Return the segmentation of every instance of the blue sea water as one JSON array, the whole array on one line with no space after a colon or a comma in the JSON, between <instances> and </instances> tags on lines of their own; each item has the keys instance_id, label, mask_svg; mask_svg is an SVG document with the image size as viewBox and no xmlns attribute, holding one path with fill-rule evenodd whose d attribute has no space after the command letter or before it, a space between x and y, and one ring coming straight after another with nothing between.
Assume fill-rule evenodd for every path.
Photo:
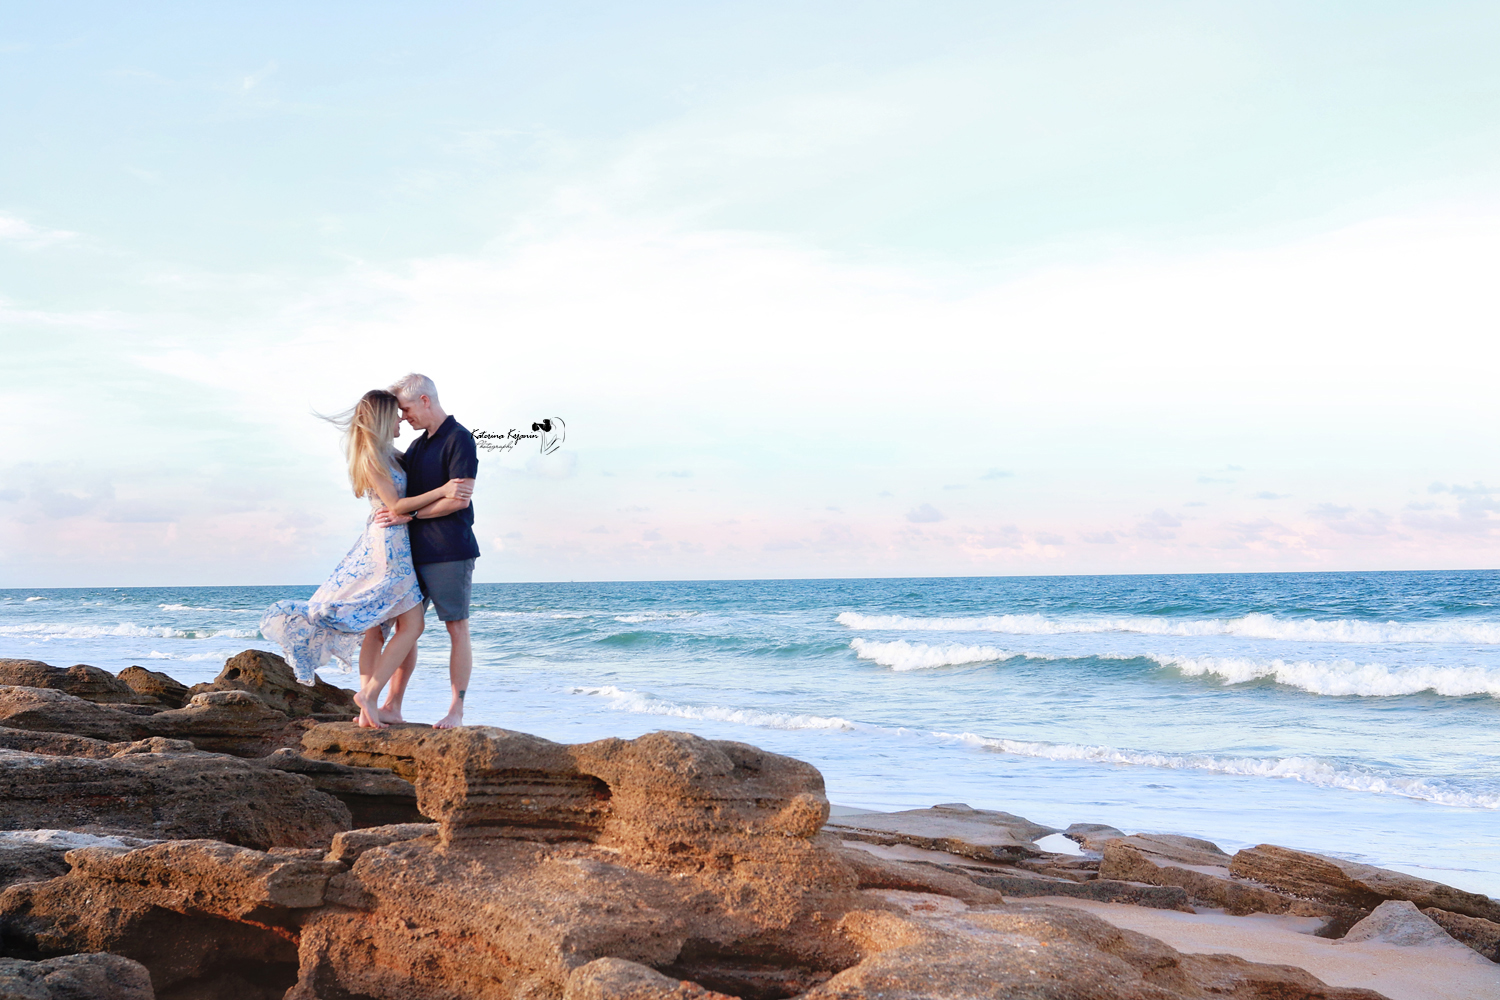
<instances>
[{"instance_id":1,"label":"blue sea water","mask_svg":"<svg viewBox=\"0 0 1500 1000\"><path fill-rule=\"evenodd\" d=\"M476 658L467 721L523 730L567 743L667 728L753 743L817 764L836 803L887 810L957 801L1015 812L1060 827L1079 821L1207 837L1229 850L1267 841L1380 864L1500 897L1500 572L1436 572L500 585L476 585L472 623ZM256 632L260 615L274 600L311 595L309 587L0 590L0 655L120 669L137 663L191 683L212 678L227 657L247 647L274 648ZM406 710L412 721L432 721L447 707L446 634L430 616ZM351 687L354 679L332 664L323 676Z\"/></svg>"}]
</instances>

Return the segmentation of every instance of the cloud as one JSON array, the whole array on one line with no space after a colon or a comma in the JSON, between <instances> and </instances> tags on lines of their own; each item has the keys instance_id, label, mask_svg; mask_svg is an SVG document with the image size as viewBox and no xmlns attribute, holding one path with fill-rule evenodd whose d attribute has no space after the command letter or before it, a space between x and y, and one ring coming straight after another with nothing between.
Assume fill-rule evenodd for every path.
<instances>
[{"instance_id":1,"label":"cloud","mask_svg":"<svg viewBox=\"0 0 1500 1000\"><path fill-rule=\"evenodd\" d=\"M1015 473L997 468L991 468L980 476L979 478L983 480L988 480L1014 477Z\"/></svg>"},{"instance_id":2,"label":"cloud","mask_svg":"<svg viewBox=\"0 0 1500 1000\"><path fill-rule=\"evenodd\" d=\"M1084 543L1099 545L1111 545L1116 544L1117 539L1114 533L1110 531L1095 533L1086 533L1081 536Z\"/></svg>"},{"instance_id":3,"label":"cloud","mask_svg":"<svg viewBox=\"0 0 1500 1000\"><path fill-rule=\"evenodd\" d=\"M1182 523L1180 519L1161 508L1157 508L1139 522L1135 535L1144 539L1161 541L1175 539L1175 532L1166 529L1174 529L1180 527Z\"/></svg>"},{"instance_id":4,"label":"cloud","mask_svg":"<svg viewBox=\"0 0 1500 1000\"><path fill-rule=\"evenodd\" d=\"M1059 546L1064 544L1066 540L1063 536L1045 532L1037 532L1034 537L1038 544L1050 546Z\"/></svg>"},{"instance_id":5,"label":"cloud","mask_svg":"<svg viewBox=\"0 0 1500 1000\"><path fill-rule=\"evenodd\" d=\"M1252 495L1252 499L1267 500L1279 500L1289 498L1291 494L1280 494L1268 491L1261 491Z\"/></svg>"},{"instance_id":6,"label":"cloud","mask_svg":"<svg viewBox=\"0 0 1500 1000\"><path fill-rule=\"evenodd\" d=\"M18 217L0 214L0 240L19 244L28 247L40 247L70 241L78 235L74 232L38 227Z\"/></svg>"},{"instance_id":7,"label":"cloud","mask_svg":"<svg viewBox=\"0 0 1500 1000\"><path fill-rule=\"evenodd\" d=\"M949 491L967 489L969 485L965 484L949 484L942 487L945 490Z\"/></svg>"},{"instance_id":8,"label":"cloud","mask_svg":"<svg viewBox=\"0 0 1500 1000\"><path fill-rule=\"evenodd\" d=\"M1202 507L1208 504L1204 501L1190 501L1183 504L1184 507Z\"/></svg>"},{"instance_id":9,"label":"cloud","mask_svg":"<svg viewBox=\"0 0 1500 1000\"><path fill-rule=\"evenodd\" d=\"M928 503L924 503L906 513L906 519L913 523L932 523L945 520L947 516Z\"/></svg>"}]
</instances>

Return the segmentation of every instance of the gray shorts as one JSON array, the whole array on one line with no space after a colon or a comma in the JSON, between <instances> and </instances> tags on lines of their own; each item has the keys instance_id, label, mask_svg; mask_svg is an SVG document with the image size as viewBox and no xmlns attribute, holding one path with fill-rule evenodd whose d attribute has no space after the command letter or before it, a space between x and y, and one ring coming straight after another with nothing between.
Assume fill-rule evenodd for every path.
<instances>
[{"instance_id":1,"label":"gray shorts","mask_svg":"<svg viewBox=\"0 0 1500 1000\"><path fill-rule=\"evenodd\" d=\"M423 605L424 615L429 602L435 606L440 620L446 622L469 619L472 578L475 559L415 565L424 599Z\"/></svg>"}]
</instances>

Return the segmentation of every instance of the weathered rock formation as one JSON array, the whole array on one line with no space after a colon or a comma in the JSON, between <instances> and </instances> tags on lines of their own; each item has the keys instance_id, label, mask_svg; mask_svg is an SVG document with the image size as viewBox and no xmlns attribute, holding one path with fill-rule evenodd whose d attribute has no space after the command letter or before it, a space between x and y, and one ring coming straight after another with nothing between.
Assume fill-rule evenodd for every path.
<instances>
[{"instance_id":1,"label":"weathered rock formation","mask_svg":"<svg viewBox=\"0 0 1500 1000\"><path fill-rule=\"evenodd\" d=\"M1500 923L1480 918L1470 917L1429 906L1421 911L1441 927L1453 938L1493 962L1500 963Z\"/></svg>"},{"instance_id":2,"label":"weathered rock formation","mask_svg":"<svg viewBox=\"0 0 1500 1000\"><path fill-rule=\"evenodd\" d=\"M1036 839L1059 831L1008 813L973 808L965 804L943 804L931 808L888 813L874 813L834 818L828 822L829 829L845 839L881 844L905 844L990 861L1014 861L1036 857L1045 853L1033 843Z\"/></svg>"},{"instance_id":3,"label":"weathered rock formation","mask_svg":"<svg viewBox=\"0 0 1500 1000\"><path fill-rule=\"evenodd\" d=\"M316 788L337 798L350 810L354 828L373 827L421 822L424 818L418 809L415 786L385 768L357 767L325 760L309 759L290 749L282 748L258 762L274 769L302 775L310 780Z\"/></svg>"},{"instance_id":4,"label":"weathered rock formation","mask_svg":"<svg viewBox=\"0 0 1500 1000\"><path fill-rule=\"evenodd\" d=\"M353 701L353 691L332 685L318 677L311 688L297 682L293 671L283 658L262 650L247 650L229 659L213 682L193 686L187 693L189 698L209 692L239 691L254 695L268 706L294 718L315 717L322 721L338 721L351 719L359 713Z\"/></svg>"},{"instance_id":5,"label":"weathered rock formation","mask_svg":"<svg viewBox=\"0 0 1500 1000\"><path fill-rule=\"evenodd\" d=\"M126 684L142 699L142 703L165 709L181 708L188 697L188 687L168 675L138 666L131 666L119 672L118 679Z\"/></svg>"},{"instance_id":6,"label":"weathered rock formation","mask_svg":"<svg viewBox=\"0 0 1500 1000\"><path fill-rule=\"evenodd\" d=\"M0 957L0 998L7 1000L156 1000L146 968L137 963L111 954L85 954L60 957L45 961L36 962Z\"/></svg>"},{"instance_id":7,"label":"weathered rock formation","mask_svg":"<svg viewBox=\"0 0 1500 1000\"><path fill-rule=\"evenodd\" d=\"M1370 911L1386 900L1408 900L1419 908L1434 907L1453 913L1500 922L1500 903L1488 897L1406 874L1330 857L1265 844L1237 852L1229 866L1230 873L1241 878L1252 879L1291 895Z\"/></svg>"},{"instance_id":8,"label":"weathered rock formation","mask_svg":"<svg viewBox=\"0 0 1500 1000\"><path fill-rule=\"evenodd\" d=\"M107 759L55 756L0 750L0 829L17 830L44 828L134 833L153 838L212 838L230 843L266 848L281 846L327 846L334 834L351 826L350 813L342 803L315 788L309 779L228 756L198 752L161 753L151 742L123 746Z\"/></svg>"},{"instance_id":9,"label":"weathered rock formation","mask_svg":"<svg viewBox=\"0 0 1500 1000\"><path fill-rule=\"evenodd\" d=\"M155 703L153 699L143 696L128 683L99 668L80 664L64 669L35 660L17 659L0 659L0 684L57 690L95 703L110 704L150 705Z\"/></svg>"}]
</instances>

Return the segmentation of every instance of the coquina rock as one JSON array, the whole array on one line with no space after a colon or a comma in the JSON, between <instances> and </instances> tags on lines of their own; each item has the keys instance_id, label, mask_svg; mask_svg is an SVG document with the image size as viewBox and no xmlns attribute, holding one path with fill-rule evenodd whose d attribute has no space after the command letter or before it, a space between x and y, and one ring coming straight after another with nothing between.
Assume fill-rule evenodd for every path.
<instances>
[{"instance_id":1,"label":"coquina rock","mask_svg":"<svg viewBox=\"0 0 1500 1000\"><path fill-rule=\"evenodd\" d=\"M829 828L846 840L858 840L881 844L904 844L989 861L1014 861L1036 857L1044 853L1034 842L1037 838L1060 831L1005 812L979 809L958 803L892 813L874 813L835 818L829 822Z\"/></svg>"},{"instance_id":2,"label":"coquina rock","mask_svg":"<svg viewBox=\"0 0 1500 1000\"><path fill-rule=\"evenodd\" d=\"M57 735L71 739L82 737L111 743L158 737L188 740L202 750L260 758L286 743L299 741L307 724L295 722L251 693L234 690L204 692L194 696L184 708L139 714L114 705L102 705L53 689L12 686L0 688L0 727ZM51 739L49 744L61 750L68 740ZM74 744L80 754L90 752L84 745Z\"/></svg>"},{"instance_id":3,"label":"coquina rock","mask_svg":"<svg viewBox=\"0 0 1500 1000\"><path fill-rule=\"evenodd\" d=\"M351 719L359 713L353 701L353 691L332 685L318 677L310 688L297 682L293 671L283 658L262 650L251 649L230 658L213 682L194 686L188 690L188 698L208 692L239 691L254 695L268 706L292 717L317 717L324 721Z\"/></svg>"},{"instance_id":4,"label":"coquina rock","mask_svg":"<svg viewBox=\"0 0 1500 1000\"><path fill-rule=\"evenodd\" d=\"M1289 894L1372 911L1385 900L1409 900L1420 908L1433 907L1455 913L1495 921L1500 920L1500 903L1485 896L1401 873L1315 854L1264 844L1237 852L1229 865L1230 874L1255 880Z\"/></svg>"},{"instance_id":5,"label":"coquina rock","mask_svg":"<svg viewBox=\"0 0 1500 1000\"><path fill-rule=\"evenodd\" d=\"M316 789L309 779L228 756L198 752L158 753L149 742L139 751L129 744L107 759L64 757L0 750L0 829L18 830L48 828L131 833L154 838L209 838L250 846L326 846L337 832L351 826L349 810L336 799Z\"/></svg>"},{"instance_id":6,"label":"coquina rock","mask_svg":"<svg viewBox=\"0 0 1500 1000\"><path fill-rule=\"evenodd\" d=\"M173 709L182 707L188 696L188 687L164 673L149 670L139 666L131 666L119 672L118 679L126 684L142 699L144 704L151 704L164 709Z\"/></svg>"},{"instance_id":7,"label":"coquina rock","mask_svg":"<svg viewBox=\"0 0 1500 1000\"><path fill-rule=\"evenodd\" d=\"M374 827L422 822L425 818L418 809L416 791L412 783L383 768L357 767L331 761L310 759L289 748L283 748L258 761L264 766L306 776L317 788L339 799L350 811L354 827Z\"/></svg>"},{"instance_id":8,"label":"coquina rock","mask_svg":"<svg viewBox=\"0 0 1500 1000\"><path fill-rule=\"evenodd\" d=\"M1215 847L1213 852L1174 843L1178 838L1139 835L1111 839L1103 844L1103 856L1099 870L1101 879L1114 879L1160 886L1179 886L1196 904L1224 909L1235 916L1253 913L1288 914L1328 918L1318 934L1327 937L1341 937L1348 929L1368 915L1369 910L1344 904L1305 899L1279 892L1230 876L1230 857Z\"/></svg>"},{"instance_id":9,"label":"coquina rock","mask_svg":"<svg viewBox=\"0 0 1500 1000\"><path fill-rule=\"evenodd\" d=\"M95 703L152 705L155 699L142 696L127 683L99 668L81 664L64 669L35 660L17 659L0 659L0 684L59 690Z\"/></svg>"},{"instance_id":10,"label":"coquina rock","mask_svg":"<svg viewBox=\"0 0 1500 1000\"><path fill-rule=\"evenodd\" d=\"M0 996L8 1000L156 1000L147 970L137 963L111 954L84 954L65 956L38 962L0 957Z\"/></svg>"}]
</instances>

